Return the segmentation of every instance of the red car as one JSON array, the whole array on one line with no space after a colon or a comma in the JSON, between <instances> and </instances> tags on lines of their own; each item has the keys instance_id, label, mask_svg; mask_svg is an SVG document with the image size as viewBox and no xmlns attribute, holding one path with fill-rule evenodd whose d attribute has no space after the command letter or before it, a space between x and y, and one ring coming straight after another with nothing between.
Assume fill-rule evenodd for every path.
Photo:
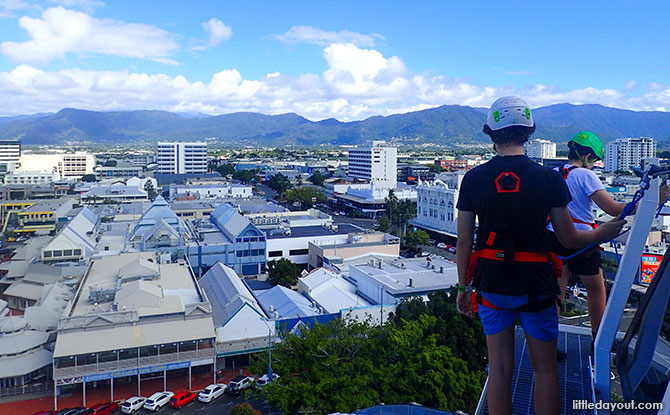
<instances>
[{"instance_id":1,"label":"red car","mask_svg":"<svg viewBox=\"0 0 670 415\"><path fill-rule=\"evenodd\" d=\"M87 415L109 415L113 413L118 407L118 403L100 403L93 406L88 409L85 413Z\"/></svg>"},{"instance_id":2,"label":"red car","mask_svg":"<svg viewBox=\"0 0 670 415\"><path fill-rule=\"evenodd\" d=\"M195 399L197 395L192 392L179 392L174 395L170 400L170 406L173 408L178 409L190 403Z\"/></svg>"}]
</instances>

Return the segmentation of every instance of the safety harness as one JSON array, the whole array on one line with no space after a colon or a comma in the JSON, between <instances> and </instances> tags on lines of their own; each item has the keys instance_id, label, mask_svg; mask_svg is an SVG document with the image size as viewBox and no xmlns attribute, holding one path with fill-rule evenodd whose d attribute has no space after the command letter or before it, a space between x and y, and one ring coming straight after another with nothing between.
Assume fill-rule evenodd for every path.
<instances>
[{"instance_id":1,"label":"safety harness","mask_svg":"<svg viewBox=\"0 0 670 415\"><path fill-rule=\"evenodd\" d=\"M561 262L556 255L550 252L540 252L518 251L516 245L515 238L524 233L523 227L527 226L527 220L520 211L521 200L518 196L522 176L528 166L521 165L515 171L505 171L499 174L495 180L496 190L496 201L504 210L506 218L493 224L482 244L478 242L479 247L471 254L468 269L468 282L478 287L477 263L481 260L501 261L503 265L502 278L506 280L515 272L515 263L545 263L551 265L553 273L560 278L562 267ZM532 281L527 285L529 302L522 306L512 310L535 312L543 310L557 302L557 296L541 298L537 292ZM502 310L482 296L478 288L472 295L473 312L478 310L478 303L492 309Z\"/></svg>"},{"instance_id":2,"label":"safety harness","mask_svg":"<svg viewBox=\"0 0 670 415\"><path fill-rule=\"evenodd\" d=\"M573 170L579 167L575 166L571 166L567 168L564 166L558 168L559 173L563 176L564 180L567 180L569 173ZM583 221L572 216L571 216L573 223L575 223L584 224L589 226L593 229L597 229L597 224L594 222L589 222Z\"/></svg>"}]
</instances>

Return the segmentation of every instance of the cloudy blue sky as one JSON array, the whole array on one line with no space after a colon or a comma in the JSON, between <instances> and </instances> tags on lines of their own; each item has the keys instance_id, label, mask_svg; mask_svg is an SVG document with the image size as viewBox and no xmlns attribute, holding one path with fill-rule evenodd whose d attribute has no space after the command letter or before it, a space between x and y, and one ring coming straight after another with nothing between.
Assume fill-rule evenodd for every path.
<instances>
[{"instance_id":1,"label":"cloudy blue sky","mask_svg":"<svg viewBox=\"0 0 670 415\"><path fill-rule=\"evenodd\" d=\"M592 103L637 110L670 110L670 56L669 1L529 2L383 1L255 1L51 0L0 0L0 115L11 115L58 111L65 107L99 110L155 109L213 114L248 111L272 114L295 112L313 120L328 118L351 120L428 108L446 104L488 106L498 96L513 93L523 95L533 107L563 102Z\"/></svg>"}]
</instances>

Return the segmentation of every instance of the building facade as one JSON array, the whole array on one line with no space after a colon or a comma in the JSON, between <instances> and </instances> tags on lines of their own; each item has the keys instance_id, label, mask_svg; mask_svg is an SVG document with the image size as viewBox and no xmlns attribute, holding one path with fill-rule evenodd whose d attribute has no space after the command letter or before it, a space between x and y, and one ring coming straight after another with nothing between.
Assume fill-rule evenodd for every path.
<instances>
[{"instance_id":1,"label":"building facade","mask_svg":"<svg viewBox=\"0 0 670 415\"><path fill-rule=\"evenodd\" d=\"M620 139L610 142L605 145L605 157L604 161L605 165L604 172L626 171L633 167L639 167L643 158L655 158L656 154L657 146L655 142L652 138L643 137L641 138L626 138Z\"/></svg>"},{"instance_id":2,"label":"building facade","mask_svg":"<svg viewBox=\"0 0 670 415\"><path fill-rule=\"evenodd\" d=\"M0 165L6 165L10 163L14 163L19 166L21 154L21 145L19 141L13 140L0 140Z\"/></svg>"},{"instance_id":3,"label":"building facade","mask_svg":"<svg viewBox=\"0 0 670 415\"><path fill-rule=\"evenodd\" d=\"M525 144L526 155L530 158L535 159L549 159L556 158L556 144L548 140L538 139L534 139L529 141Z\"/></svg>"},{"instance_id":4,"label":"building facade","mask_svg":"<svg viewBox=\"0 0 670 415\"><path fill-rule=\"evenodd\" d=\"M94 155L84 152L76 152L72 153L33 153L21 155L21 171L26 172L58 172L62 178L80 178L87 174L93 174L96 163L96 159Z\"/></svg>"},{"instance_id":5,"label":"building facade","mask_svg":"<svg viewBox=\"0 0 670 415\"><path fill-rule=\"evenodd\" d=\"M394 188L397 184L397 148L389 146L383 141L371 141L364 146L353 148L349 150L348 159L348 176L374 182L378 187Z\"/></svg>"},{"instance_id":6,"label":"building facade","mask_svg":"<svg viewBox=\"0 0 670 415\"><path fill-rule=\"evenodd\" d=\"M417 217L409 222L413 225L429 231L451 235L455 235L457 226L457 211L456 206L458 198L458 188L464 174L453 174L451 175L442 175L442 179L437 179L431 182L422 182L417 187Z\"/></svg>"},{"instance_id":7,"label":"building facade","mask_svg":"<svg viewBox=\"0 0 670 415\"><path fill-rule=\"evenodd\" d=\"M162 174L190 174L207 173L207 144L204 142L158 142L157 156L156 159L158 165L156 172Z\"/></svg>"}]
</instances>

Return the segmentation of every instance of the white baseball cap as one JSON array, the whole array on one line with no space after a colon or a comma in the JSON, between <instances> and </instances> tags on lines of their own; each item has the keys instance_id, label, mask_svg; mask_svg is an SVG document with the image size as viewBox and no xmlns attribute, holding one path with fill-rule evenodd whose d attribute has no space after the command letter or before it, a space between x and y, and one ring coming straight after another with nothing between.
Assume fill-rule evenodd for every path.
<instances>
[{"instance_id":1,"label":"white baseball cap","mask_svg":"<svg viewBox=\"0 0 670 415\"><path fill-rule=\"evenodd\" d=\"M526 102L518 96L506 96L498 99L493 103L489 111L486 124L491 130L496 131L511 126L523 126L532 127L534 123L531 111Z\"/></svg>"}]
</instances>

